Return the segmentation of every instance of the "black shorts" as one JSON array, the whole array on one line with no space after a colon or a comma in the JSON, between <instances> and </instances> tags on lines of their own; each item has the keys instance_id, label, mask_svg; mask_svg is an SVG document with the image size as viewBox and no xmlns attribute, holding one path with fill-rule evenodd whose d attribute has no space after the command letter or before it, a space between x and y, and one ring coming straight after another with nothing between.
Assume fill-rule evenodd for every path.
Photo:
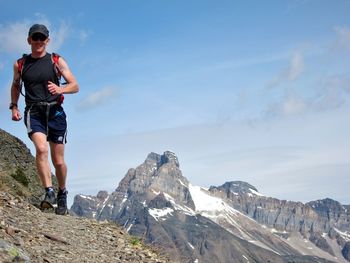
<instances>
[{"instance_id":1,"label":"black shorts","mask_svg":"<svg viewBox=\"0 0 350 263\"><path fill-rule=\"evenodd\" d=\"M44 133L47 137L47 140L53 142L53 143L64 144L68 141L66 140L67 132L67 126L66 115L62 107L58 105L37 105L27 106L24 115L24 121L27 128L27 132L30 139L33 133L38 132Z\"/></svg>"}]
</instances>

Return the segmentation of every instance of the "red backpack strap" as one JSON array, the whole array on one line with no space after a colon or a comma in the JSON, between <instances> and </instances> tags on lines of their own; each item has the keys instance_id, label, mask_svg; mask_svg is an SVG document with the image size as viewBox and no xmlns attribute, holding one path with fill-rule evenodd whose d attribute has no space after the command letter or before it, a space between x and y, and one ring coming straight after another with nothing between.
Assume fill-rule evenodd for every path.
<instances>
[{"instance_id":1,"label":"red backpack strap","mask_svg":"<svg viewBox=\"0 0 350 263\"><path fill-rule=\"evenodd\" d=\"M54 68L56 74L59 80L60 80L60 79L62 75L59 68L59 61L60 55L59 55L56 53L52 53L51 58Z\"/></svg>"},{"instance_id":2,"label":"red backpack strap","mask_svg":"<svg viewBox=\"0 0 350 263\"><path fill-rule=\"evenodd\" d=\"M60 81L62 75L60 71L59 65L59 61L60 55L59 55L56 53L52 53L51 57L54 68L56 75L57 76L59 81ZM57 101L60 106L63 102L64 100L64 96L65 95L61 94L58 99L58 101Z\"/></svg>"},{"instance_id":3,"label":"red backpack strap","mask_svg":"<svg viewBox=\"0 0 350 263\"><path fill-rule=\"evenodd\" d=\"M25 60L27 56L27 54L23 54L23 56L17 60L18 70L18 72L21 78L22 78L22 74L25 61Z\"/></svg>"}]
</instances>

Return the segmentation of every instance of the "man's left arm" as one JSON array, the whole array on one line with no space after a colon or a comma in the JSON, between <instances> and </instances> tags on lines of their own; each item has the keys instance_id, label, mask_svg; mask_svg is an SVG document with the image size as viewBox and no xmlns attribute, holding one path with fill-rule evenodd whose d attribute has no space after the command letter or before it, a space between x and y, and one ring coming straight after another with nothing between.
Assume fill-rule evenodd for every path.
<instances>
[{"instance_id":1,"label":"man's left arm","mask_svg":"<svg viewBox=\"0 0 350 263\"><path fill-rule=\"evenodd\" d=\"M77 93L79 90L79 86L77 82L75 77L69 68L68 65L65 60L61 57L60 56L58 63L59 70L62 76L65 80L67 85L59 87L54 83L50 81L48 83L48 88L50 92L52 95L61 94L68 94Z\"/></svg>"}]
</instances>

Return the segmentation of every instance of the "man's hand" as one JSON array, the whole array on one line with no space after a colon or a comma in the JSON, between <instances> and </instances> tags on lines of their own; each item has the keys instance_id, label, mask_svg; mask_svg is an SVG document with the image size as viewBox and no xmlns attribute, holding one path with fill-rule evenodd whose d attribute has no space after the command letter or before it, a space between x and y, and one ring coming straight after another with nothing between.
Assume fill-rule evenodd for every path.
<instances>
[{"instance_id":1,"label":"man's hand","mask_svg":"<svg viewBox=\"0 0 350 263\"><path fill-rule=\"evenodd\" d=\"M20 112L17 107L16 107L12 109L12 120L15 121L20 121L22 118Z\"/></svg>"},{"instance_id":2,"label":"man's hand","mask_svg":"<svg viewBox=\"0 0 350 263\"><path fill-rule=\"evenodd\" d=\"M63 93L63 89L62 88L58 86L54 83L50 81L48 81L48 88L49 92L53 95L61 94Z\"/></svg>"}]
</instances>

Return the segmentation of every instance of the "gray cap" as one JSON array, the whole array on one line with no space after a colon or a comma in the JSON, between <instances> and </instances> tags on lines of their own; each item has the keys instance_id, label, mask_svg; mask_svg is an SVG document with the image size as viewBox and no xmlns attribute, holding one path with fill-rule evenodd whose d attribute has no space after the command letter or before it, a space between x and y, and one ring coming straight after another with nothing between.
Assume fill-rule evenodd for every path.
<instances>
[{"instance_id":1,"label":"gray cap","mask_svg":"<svg viewBox=\"0 0 350 263\"><path fill-rule=\"evenodd\" d=\"M39 24L34 24L29 30L28 36L30 37L34 34L36 33L40 33L46 36L47 38L49 35L49 31L45 25Z\"/></svg>"}]
</instances>

